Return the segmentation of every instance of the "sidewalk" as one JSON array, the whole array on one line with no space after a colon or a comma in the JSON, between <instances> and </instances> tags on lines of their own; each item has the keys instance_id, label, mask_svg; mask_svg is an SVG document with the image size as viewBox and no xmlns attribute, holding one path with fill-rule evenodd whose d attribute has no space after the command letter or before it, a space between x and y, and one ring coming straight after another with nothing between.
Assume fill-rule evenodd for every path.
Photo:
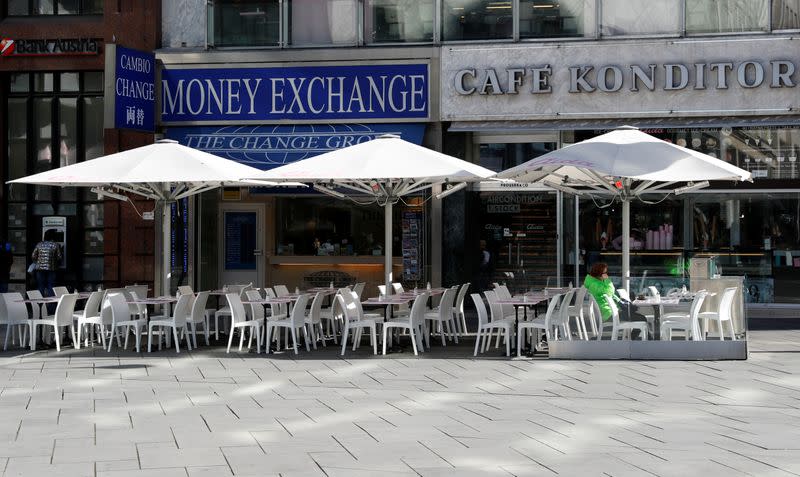
<instances>
[{"instance_id":1,"label":"sidewalk","mask_svg":"<svg viewBox=\"0 0 800 477\"><path fill-rule=\"evenodd\" d=\"M98 348L77 351L8 352L0 354L0 431L5 445L0 446L0 468L5 476L223 476L238 475L327 476L602 475L623 476L800 475L800 330L794 329L752 331L749 360L725 362L578 362L501 358L499 349L473 360L470 340L459 346L438 347L418 359L409 353L374 358L366 345L340 359L338 347L292 355L225 354L222 347L203 348L193 353L107 353Z\"/></svg>"}]
</instances>

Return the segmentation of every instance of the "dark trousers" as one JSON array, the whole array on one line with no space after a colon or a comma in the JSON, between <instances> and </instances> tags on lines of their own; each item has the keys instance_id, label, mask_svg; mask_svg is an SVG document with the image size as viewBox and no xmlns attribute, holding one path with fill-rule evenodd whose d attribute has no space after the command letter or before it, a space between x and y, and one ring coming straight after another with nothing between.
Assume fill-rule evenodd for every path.
<instances>
[{"instance_id":1,"label":"dark trousers","mask_svg":"<svg viewBox=\"0 0 800 477\"><path fill-rule=\"evenodd\" d=\"M46 270L36 270L36 276L38 289L43 297L51 296L53 293L52 289L55 283L56 277L56 271Z\"/></svg>"}]
</instances>

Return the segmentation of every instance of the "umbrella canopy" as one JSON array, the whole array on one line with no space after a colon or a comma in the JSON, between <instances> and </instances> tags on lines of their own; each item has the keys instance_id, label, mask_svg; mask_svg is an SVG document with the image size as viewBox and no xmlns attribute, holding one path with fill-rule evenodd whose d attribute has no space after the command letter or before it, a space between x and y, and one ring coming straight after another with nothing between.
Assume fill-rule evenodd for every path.
<instances>
[{"instance_id":1,"label":"umbrella canopy","mask_svg":"<svg viewBox=\"0 0 800 477\"><path fill-rule=\"evenodd\" d=\"M349 198L341 190L357 194L359 203L366 197L370 197L377 203L385 208L385 280L387 293L391 291L392 225L392 205L402 197L441 184L454 184L450 188L437 195L439 199L466 186L467 182L480 181L495 175L493 171L448 155L408 142L395 135L382 135L372 140L312 157L254 175L242 176L243 180L295 181L313 184L315 189L323 193L342 199Z\"/></svg>"},{"instance_id":2,"label":"umbrella canopy","mask_svg":"<svg viewBox=\"0 0 800 477\"><path fill-rule=\"evenodd\" d=\"M751 173L711 156L658 139L631 127L623 127L602 135L551 152L500 173L495 177L523 182L539 182L558 190L579 195L608 194L621 199L623 216L622 257L623 288L629 289L630 225L630 203L632 199L647 193L671 193L680 194L708 186L709 180L751 181Z\"/></svg>"},{"instance_id":3,"label":"umbrella canopy","mask_svg":"<svg viewBox=\"0 0 800 477\"><path fill-rule=\"evenodd\" d=\"M9 184L31 184L35 185L89 187L100 196L127 201L128 197L118 192L132 193L157 202L162 208L162 248L163 291L169 294L170 242L170 223L169 204L192 195L226 185L248 185L239 179L259 173L258 169L184 146L172 140L160 140L153 144L101 157L80 163L55 169L10 181ZM277 185L262 182L258 185Z\"/></svg>"}]
</instances>

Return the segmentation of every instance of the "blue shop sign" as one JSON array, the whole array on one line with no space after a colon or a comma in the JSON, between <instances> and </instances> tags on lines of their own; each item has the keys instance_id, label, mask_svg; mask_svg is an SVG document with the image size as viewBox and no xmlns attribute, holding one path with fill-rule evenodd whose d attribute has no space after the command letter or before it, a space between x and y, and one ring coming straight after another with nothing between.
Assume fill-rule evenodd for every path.
<instances>
[{"instance_id":1,"label":"blue shop sign","mask_svg":"<svg viewBox=\"0 0 800 477\"><path fill-rule=\"evenodd\" d=\"M155 55L150 52L139 51L119 46L116 46L115 65L115 127L119 129L130 129L153 132L155 128Z\"/></svg>"},{"instance_id":2,"label":"blue shop sign","mask_svg":"<svg viewBox=\"0 0 800 477\"><path fill-rule=\"evenodd\" d=\"M228 121L273 122L283 120L308 121L353 120L410 119L428 120L429 114L429 69L427 64L398 64L394 65L306 66L296 67L213 69L166 69L162 71L161 123Z\"/></svg>"},{"instance_id":3,"label":"blue shop sign","mask_svg":"<svg viewBox=\"0 0 800 477\"><path fill-rule=\"evenodd\" d=\"M166 129L165 136L186 146L194 148L264 170L270 169L327 152L371 140L383 134L395 134L407 141L421 145L425 129L425 123L402 123L400 124L346 124L271 126L179 127Z\"/></svg>"}]
</instances>

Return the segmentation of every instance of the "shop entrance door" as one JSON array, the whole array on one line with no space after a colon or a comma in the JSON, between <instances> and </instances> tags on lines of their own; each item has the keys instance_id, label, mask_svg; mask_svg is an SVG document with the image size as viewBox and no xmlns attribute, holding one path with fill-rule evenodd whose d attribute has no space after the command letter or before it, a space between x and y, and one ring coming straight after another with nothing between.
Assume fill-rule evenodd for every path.
<instances>
[{"instance_id":1,"label":"shop entrance door","mask_svg":"<svg viewBox=\"0 0 800 477\"><path fill-rule=\"evenodd\" d=\"M252 283L254 287L262 287L265 273L264 236L264 224L265 208L264 204L223 204L220 208L220 238L219 243L221 244L219 285L244 284Z\"/></svg>"}]
</instances>

